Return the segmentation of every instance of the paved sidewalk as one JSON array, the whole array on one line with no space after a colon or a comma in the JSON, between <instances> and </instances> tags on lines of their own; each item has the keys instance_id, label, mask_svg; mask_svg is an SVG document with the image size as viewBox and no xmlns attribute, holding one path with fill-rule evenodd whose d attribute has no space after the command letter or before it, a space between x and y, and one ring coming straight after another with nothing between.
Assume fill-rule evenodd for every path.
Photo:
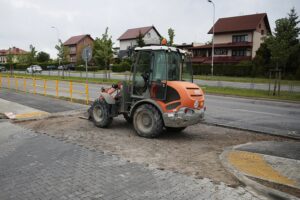
<instances>
[{"instance_id":1,"label":"paved sidewalk","mask_svg":"<svg viewBox=\"0 0 300 200\"><path fill-rule=\"evenodd\" d=\"M283 142L265 141L266 142L250 143L237 146L230 150L225 151L221 156L224 165L238 178L247 185L252 186L258 190L270 196L274 196L291 199L296 199L300 197L300 142L295 142L291 141L287 142Z\"/></svg>"},{"instance_id":2,"label":"paved sidewalk","mask_svg":"<svg viewBox=\"0 0 300 200\"><path fill-rule=\"evenodd\" d=\"M79 199L190 199L266 199L262 196L254 195L243 188L231 188L222 183L220 184L214 184L208 179L197 179L169 171L158 170L149 168L139 164L130 163L106 152L101 152L84 148L77 145L63 142L45 135L41 135L12 124L8 122L1 122L0 127L1 132L0 137L0 200L13 199L70 199L74 200Z\"/></svg>"}]
</instances>

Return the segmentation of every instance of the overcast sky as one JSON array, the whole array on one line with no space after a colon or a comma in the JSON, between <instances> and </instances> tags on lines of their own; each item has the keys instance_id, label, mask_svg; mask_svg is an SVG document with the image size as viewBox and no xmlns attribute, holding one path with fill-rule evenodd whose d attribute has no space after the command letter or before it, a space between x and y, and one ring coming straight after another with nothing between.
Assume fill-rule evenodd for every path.
<instances>
[{"instance_id":1,"label":"overcast sky","mask_svg":"<svg viewBox=\"0 0 300 200\"><path fill-rule=\"evenodd\" d=\"M104 31L105 27L109 27L109 32L112 36L115 46L119 46L117 39L123 32L130 28L154 25L161 34L167 37L167 28L172 27L175 31L175 43L206 42L212 37L207 34L212 25L212 13L213 9L212 5L205 0L0 0L0 49L6 49L13 46L28 50L30 43L34 45L38 51L45 51L51 54L52 57L56 57L56 51L54 47L57 42L58 35L63 41L74 35L85 34L91 34L92 37L100 37ZM300 11L300 0L214 0L216 7L216 18L267 12L272 30L276 19L285 17L291 8L295 7L299 16ZM59 31L59 36L55 29L51 29L51 25L57 27Z\"/></svg>"}]
</instances>

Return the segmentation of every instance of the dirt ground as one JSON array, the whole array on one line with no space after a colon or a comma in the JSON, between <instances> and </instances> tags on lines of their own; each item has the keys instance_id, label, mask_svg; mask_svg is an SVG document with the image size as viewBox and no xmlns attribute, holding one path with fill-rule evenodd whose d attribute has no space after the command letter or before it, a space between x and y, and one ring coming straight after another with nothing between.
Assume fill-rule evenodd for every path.
<instances>
[{"instance_id":1,"label":"dirt ground","mask_svg":"<svg viewBox=\"0 0 300 200\"><path fill-rule=\"evenodd\" d=\"M251 142L267 140L284 140L283 138L225 128L200 124L189 127L181 133L176 133L166 132L158 138L154 139L147 139L137 136L132 126L125 121L122 117L116 118L110 128L102 129L95 127L93 123L85 119L79 118L79 116L73 116L69 117L45 119L46 120L33 121L18 123L20 125L33 130L39 133L45 133L54 137L81 145L86 147L116 154L125 159L131 162L143 163L147 166L162 169L166 169L193 176L197 178L208 178L217 183L221 182L234 187L240 185L237 179L224 169L219 159L219 157L225 147Z\"/></svg>"}]
</instances>

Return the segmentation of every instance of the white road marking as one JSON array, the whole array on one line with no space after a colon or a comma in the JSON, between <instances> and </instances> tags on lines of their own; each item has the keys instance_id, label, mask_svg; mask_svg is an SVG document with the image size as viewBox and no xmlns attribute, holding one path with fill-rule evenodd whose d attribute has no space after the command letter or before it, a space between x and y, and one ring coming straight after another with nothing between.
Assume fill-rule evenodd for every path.
<instances>
[{"instance_id":1,"label":"white road marking","mask_svg":"<svg viewBox=\"0 0 300 200\"><path fill-rule=\"evenodd\" d=\"M265 112L254 111L242 109L233 109L235 110L245 112L249 112L253 113L262 114L276 116L284 116L282 114L278 114Z\"/></svg>"}]
</instances>

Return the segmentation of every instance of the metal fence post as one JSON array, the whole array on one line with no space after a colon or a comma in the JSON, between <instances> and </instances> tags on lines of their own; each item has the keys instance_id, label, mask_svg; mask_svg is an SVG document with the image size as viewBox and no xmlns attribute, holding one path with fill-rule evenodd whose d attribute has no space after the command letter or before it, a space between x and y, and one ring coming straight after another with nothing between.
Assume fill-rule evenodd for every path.
<instances>
[{"instance_id":1,"label":"metal fence post","mask_svg":"<svg viewBox=\"0 0 300 200\"><path fill-rule=\"evenodd\" d=\"M58 99L58 80L56 80L56 96Z\"/></svg>"},{"instance_id":2,"label":"metal fence post","mask_svg":"<svg viewBox=\"0 0 300 200\"><path fill-rule=\"evenodd\" d=\"M85 84L86 100L86 103L88 106L89 102L89 94L88 83Z\"/></svg>"},{"instance_id":3,"label":"metal fence post","mask_svg":"<svg viewBox=\"0 0 300 200\"><path fill-rule=\"evenodd\" d=\"M70 86L70 99L72 103L72 94L73 90L72 85L72 81L69 82Z\"/></svg>"}]
</instances>

